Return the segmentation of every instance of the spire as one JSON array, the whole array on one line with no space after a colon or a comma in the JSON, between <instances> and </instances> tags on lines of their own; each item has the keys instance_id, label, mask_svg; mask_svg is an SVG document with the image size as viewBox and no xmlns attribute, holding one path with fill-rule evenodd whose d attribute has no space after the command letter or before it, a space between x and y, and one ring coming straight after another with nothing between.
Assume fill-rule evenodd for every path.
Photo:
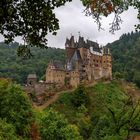
<instances>
[{"instance_id":1,"label":"spire","mask_svg":"<svg viewBox=\"0 0 140 140\"><path fill-rule=\"evenodd\" d=\"M70 45L70 40L67 38L66 37L65 47L69 47Z\"/></svg>"},{"instance_id":2,"label":"spire","mask_svg":"<svg viewBox=\"0 0 140 140\"><path fill-rule=\"evenodd\" d=\"M75 44L74 40L74 36L71 36L70 41L70 46L74 48L75 45L73 44Z\"/></svg>"},{"instance_id":3,"label":"spire","mask_svg":"<svg viewBox=\"0 0 140 140\"><path fill-rule=\"evenodd\" d=\"M84 47L85 45L84 37L79 36L78 45L80 47Z\"/></svg>"}]
</instances>

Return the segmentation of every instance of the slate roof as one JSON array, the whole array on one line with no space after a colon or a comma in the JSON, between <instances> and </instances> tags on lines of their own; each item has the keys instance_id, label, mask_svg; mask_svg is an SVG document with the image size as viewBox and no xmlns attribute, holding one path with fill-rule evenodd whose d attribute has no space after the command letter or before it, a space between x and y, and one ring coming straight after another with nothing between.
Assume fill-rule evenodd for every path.
<instances>
[{"instance_id":1,"label":"slate roof","mask_svg":"<svg viewBox=\"0 0 140 140\"><path fill-rule=\"evenodd\" d=\"M63 64L59 61L58 60L54 60L50 63L56 68L54 69L64 70Z\"/></svg>"},{"instance_id":2,"label":"slate roof","mask_svg":"<svg viewBox=\"0 0 140 140\"><path fill-rule=\"evenodd\" d=\"M77 59L79 60L82 60L81 55L79 50L76 51L77 55Z\"/></svg>"},{"instance_id":3,"label":"slate roof","mask_svg":"<svg viewBox=\"0 0 140 140\"><path fill-rule=\"evenodd\" d=\"M70 60L74 53L76 49L77 48L67 48L66 51L66 55L68 62Z\"/></svg>"},{"instance_id":4,"label":"slate roof","mask_svg":"<svg viewBox=\"0 0 140 140\"><path fill-rule=\"evenodd\" d=\"M70 39L66 39L66 41L65 46L67 44L71 47L67 47L66 49L66 53L67 61L70 61L73 56L75 52L76 51L79 49L77 48L82 48L83 47L89 49L91 46L93 51L101 53L101 50L98 43L88 40L86 41L85 42L84 37L79 36L78 42L74 42L74 36L70 36L72 37ZM78 58L81 59L80 56L81 58L80 52L77 52L79 54L76 54L80 57Z\"/></svg>"},{"instance_id":5,"label":"slate roof","mask_svg":"<svg viewBox=\"0 0 140 140\"><path fill-rule=\"evenodd\" d=\"M92 47L93 49L93 51L101 53L101 49L99 47L98 43L88 40L87 41L87 46L88 48Z\"/></svg>"},{"instance_id":6,"label":"slate roof","mask_svg":"<svg viewBox=\"0 0 140 140\"><path fill-rule=\"evenodd\" d=\"M66 39L65 46L66 44L70 45L70 41L67 37Z\"/></svg>"},{"instance_id":7,"label":"slate roof","mask_svg":"<svg viewBox=\"0 0 140 140\"><path fill-rule=\"evenodd\" d=\"M74 35L73 37L72 35L70 39L66 38L65 47L68 43L69 46L74 47L75 47Z\"/></svg>"},{"instance_id":8,"label":"slate roof","mask_svg":"<svg viewBox=\"0 0 140 140\"><path fill-rule=\"evenodd\" d=\"M36 79L37 77L37 75L35 74L29 74L27 78L30 79Z\"/></svg>"},{"instance_id":9,"label":"slate roof","mask_svg":"<svg viewBox=\"0 0 140 140\"><path fill-rule=\"evenodd\" d=\"M85 43L86 44L84 40L84 37L81 37L79 36L78 44L78 48L85 47Z\"/></svg>"}]
</instances>

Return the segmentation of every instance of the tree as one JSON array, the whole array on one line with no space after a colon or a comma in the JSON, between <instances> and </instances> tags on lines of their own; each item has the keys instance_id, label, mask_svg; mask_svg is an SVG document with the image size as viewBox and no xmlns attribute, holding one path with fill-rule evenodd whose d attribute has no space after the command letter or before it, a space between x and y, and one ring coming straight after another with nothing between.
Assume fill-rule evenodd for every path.
<instances>
[{"instance_id":1,"label":"tree","mask_svg":"<svg viewBox=\"0 0 140 140\"><path fill-rule=\"evenodd\" d=\"M92 120L93 129L93 133L92 135L93 139L110 140L115 140L120 139L118 140L123 140L127 138L137 132L139 132L140 124L139 122L140 118L140 102L138 101L134 101L132 97L130 97L126 94L119 90L116 83L112 84L104 85L100 84L96 85L96 89L98 92L98 94L96 98L95 104L97 104L91 120ZM98 91L100 90L101 92Z\"/></svg>"},{"instance_id":2,"label":"tree","mask_svg":"<svg viewBox=\"0 0 140 140\"><path fill-rule=\"evenodd\" d=\"M74 91L71 101L75 107L81 107L79 106L83 105L87 106L89 102L89 97L88 99L86 88L85 89L84 85L79 85L75 91Z\"/></svg>"},{"instance_id":3,"label":"tree","mask_svg":"<svg viewBox=\"0 0 140 140\"><path fill-rule=\"evenodd\" d=\"M0 79L0 118L5 119L7 123L8 123L12 124L15 128L15 130L16 134L22 137L29 137L31 124L34 122L34 117L32 108L30 103L28 99L25 95L24 93L19 86L19 85L14 84L8 80L4 79Z\"/></svg>"},{"instance_id":4,"label":"tree","mask_svg":"<svg viewBox=\"0 0 140 140\"><path fill-rule=\"evenodd\" d=\"M23 45L18 49L19 55L24 53L24 55L26 55L30 54L30 50L28 45L33 46L38 46L42 48L47 48L47 41L46 36L49 32L55 35L57 30L59 29L59 21L55 16L54 9L63 5L67 2L73 1L71 0L56 0L58 1L50 0L40 0L42 1L34 0L1 0L0 3L0 32L4 37L6 42L11 42L17 36L21 36L25 42L25 44ZM84 6L86 7L85 10L86 15L92 15L95 20L97 23L100 30L101 26L100 17L103 16L107 16L112 13L114 12L115 13L115 17L111 25L110 31L113 32L116 30L120 29L119 23L121 22L120 13L128 9L129 6L133 6L134 8L138 9L139 13L138 14L138 19L140 19L140 4L139 0L81 0ZM140 28L140 25L138 25L138 28Z\"/></svg>"},{"instance_id":5,"label":"tree","mask_svg":"<svg viewBox=\"0 0 140 140\"><path fill-rule=\"evenodd\" d=\"M0 140L5 140L3 139L10 140L19 140L17 136L16 135L14 126L10 124L6 123L6 121L1 119L0 117Z\"/></svg>"},{"instance_id":6,"label":"tree","mask_svg":"<svg viewBox=\"0 0 140 140\"><path fill-rule=\"evenodd\" d=\"M135 74L133 78L134 81L139 88L140 86L140 72L135 72Z\"/></svg>"},{"instance_id":7,"label":"tree","mask_svg":"<svg viewBox=\"0 0 140 140\"><path fill-rule=\"evenodd\" d=\"M46 36L49 32L55 35L57 30L59 29L59 23L58 25L59 20L56 18L53 10L57 7L64 5L66 1L72 1L70 0L60 0L56 1L50 0L40 0L42 1L34 0L1 0L0 3L0 32L4 37L6 42L8 43L12 41L17 36L21 36L25 42L26 43L31 46L38 46L42 48L47 48L47 41ZM25 44L18 49L19 55L24 53L24 55L30 54L30 50L26 44Z\"/></svg>"},{"instance_id":8,"label":"tree","mask_svg":"<svg viewBox=\"0 0 140 140\"><path fill-rule=\"evenodd\" d=\"M57 112L52 109L48 110L45 110L47 111L43 112L40 118L40 132L42 140L72 140L72 139L75 140L82 140L82 138L79 133L78 128L74 125L70 125L67 120L64 116Z\"/></svg>"}]
</instances>

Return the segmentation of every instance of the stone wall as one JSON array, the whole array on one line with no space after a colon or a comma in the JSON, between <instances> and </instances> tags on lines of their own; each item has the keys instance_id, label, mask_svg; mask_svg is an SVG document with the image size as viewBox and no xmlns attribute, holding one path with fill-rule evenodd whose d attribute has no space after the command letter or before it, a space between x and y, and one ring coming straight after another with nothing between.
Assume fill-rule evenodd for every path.
<instances>
[{"instance_id":1,"label":"stone wall","mask_svg":"<svg viewBox=\"0 0 140 140\"><path fill-rule=\"evenodd\" d=\"M48 68L46 71L46 82L49 83L57 83L63 85L65 85L65 80L66 72L64 70L52 69Z\"/></svg>"},{"instance_id":2,"label":"stone wall","mask_svg":"<svg viewBox=\"0 0 140 140\"><path fill-rule=\"evenodd\" d=\"M80 75L78 71L71 71L70 74L70 85L74 87L77 87L80 83Z\"/></svg>"}]
</instances>

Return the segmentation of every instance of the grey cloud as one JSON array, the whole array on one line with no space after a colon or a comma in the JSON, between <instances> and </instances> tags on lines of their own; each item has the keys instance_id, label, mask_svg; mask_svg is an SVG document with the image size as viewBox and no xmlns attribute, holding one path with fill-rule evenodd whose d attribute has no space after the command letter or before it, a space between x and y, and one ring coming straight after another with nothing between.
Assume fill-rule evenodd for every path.
<instances>
[{"instance_id":1,"label":"grey cloud","mask_svg":"<svg viewBox=\"0 0 140 140\"><path fill-rule=\"evenodd\" d=\"M134 25L138 23L137 16L137 11L132 8L122 14L121 16L123 20L123 22L121 26L121 30L115 32L115 36L110 33L109 32L109 22L110 24L113 20L114 16L113 14L106 18L102 18L102 25L104 29L105 27L105 31L102 31L102 30L99 32L96 24L92 18L90 17L86 17L83 12L84 8L79 0L75 0L75 1L66 4L66 5L55 10L56 14L60 21L60 29L56 37L53 37L49 35L49 45L52 46L64 48L65 39L66 37L70 37L71 34L78 38L78 32L80 31L81 36L83 36L87 39L88 38L99 43L104 45L115 40L119 39L120 36L124 33L130 32L133 30L134 32Z\"/></svg>"}]
</instances>

